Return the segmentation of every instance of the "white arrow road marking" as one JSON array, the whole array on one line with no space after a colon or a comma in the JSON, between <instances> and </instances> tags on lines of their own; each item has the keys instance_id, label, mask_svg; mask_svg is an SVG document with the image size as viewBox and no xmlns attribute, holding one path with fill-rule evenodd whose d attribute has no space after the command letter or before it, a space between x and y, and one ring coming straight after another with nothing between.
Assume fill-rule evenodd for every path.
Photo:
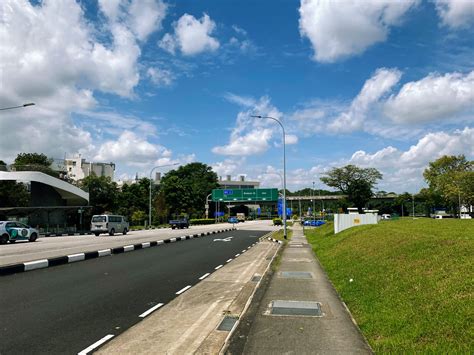
<instances>
[{"instance_id":1,"label":"white arrow road marking","mask_svg":"<svg viewBox=\"0 0 474 355\"><path fill-rule=\"evenodd\" d=\"M213 240L214 242L217 241L230 242L233 237L226 237L228 238L220 239L215 239Z\"/></svg>"}]
</instances>

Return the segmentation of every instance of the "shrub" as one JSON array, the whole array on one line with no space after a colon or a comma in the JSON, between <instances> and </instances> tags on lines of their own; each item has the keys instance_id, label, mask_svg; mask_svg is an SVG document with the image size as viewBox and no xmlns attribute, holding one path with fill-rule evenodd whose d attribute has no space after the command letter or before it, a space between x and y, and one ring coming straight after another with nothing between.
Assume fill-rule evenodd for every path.
<instances>
[{"instance_id":1,"label":"shrub","mask_svg":"<svg viewBox=\"0 0 474 355\"><path fill-rule=\"evenodd\" d=\"M189 221L190 225L201 225L214 224L215 222L215 220L213 219L190 219Z\"/></svg>"},{"instance_id":2,"label":"shrub","mask_svg":"<svg viewBox=\"0 0 474 355\"><path fill-rule=\"evenodd\" d=\"M273 221L273 225L282 225L283 223L282 224L282 219L280 218L274 218Z\"/></svg>"}]
</instances>

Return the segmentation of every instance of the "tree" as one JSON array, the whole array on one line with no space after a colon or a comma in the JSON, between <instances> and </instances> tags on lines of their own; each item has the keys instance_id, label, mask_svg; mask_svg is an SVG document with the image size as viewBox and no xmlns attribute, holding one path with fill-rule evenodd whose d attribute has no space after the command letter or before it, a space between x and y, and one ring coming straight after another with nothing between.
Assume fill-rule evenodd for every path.
<instances>
[{"instance_id":1,"label":"tree","mask_svg":"<svg viewBox=\"0 0 474 355\"><path fill-rule=\"evenodd\" d=\"M147 216L145 212L141 210L136 210L138 211L134 211L131 216L131 219L134 224L134 225L138 225L143 224L144 221L146 217Z\"/></svg>"},{"instance_id":2,"label":"tree","mask_svg":"<svg viewBox=\"0 0 474 355\"><path fill-rule=\"evenodd\" d=\"M57 176L57 173L50 167L53 161L54 160L47 157L47 156L41 153L21 153L17 155L14 161L13 166L16 171L39 171L47 174L53 176Z\"/></svg>"},{"instance_id":3,"label":"tree","mask_svg":"<svg viewBox=\"0 0 474 355\"><path fill-rule=\"evenodd\" d=\"M360 209L366 204L372 195L372 190L379 179L382 179L382 175L376 168L360 168L354 165L349 165L339 168L334 168L319 180L323 182L328 186L336 188L348 196L347 199Z\"/></svg>"},{"instance_id":4,"label":"tree","mask_svg":"<svg viewBox=\"0 0 474 355\"><path fill-rule=\"evenodd\" d=\"M135 211L148 211L149 207L149 196L150 180L147 178L143 178L134 183L129 185L127 184L123 186L121 192L118 194L117 199L118 205L120 206L119 213L130 218Z\"/></svg>"},{"instance_id":5,"label":"tree","mask_svg":"<svg viewBox=\"0 0 474 355\"><path fill-rule=\"evenodd\" d=\"M460 198L465 203L471 204L474 203L473 189L474 183L474 161L468 161L464 155L454 156L446 156L446 155L430 163L428 167L424 172L423 175L433 193L437 193L444 198L446 204L450 205L455 210Z\"/></svg>"},{"instance_id":6,"label":"tree","mask_svg":"<svg viewBox=\"0 0 474 355\"><path fill-rule=\"evenodd\" d=\"M92 174L81 180L79 184L81 188L89 192L89 204L93 207L91 213L94 214L101 214L105 212L115 212L117 205L117 197L118 191L117 184L112 181L110 177L101 176L99 177L92 173Z\"/></svg>"},{"instance_id":7,"label":"tree","mask_svg":"<svg viewBox=\"0 0 474 355\"><path fill-rule=\"evenodd\" d=\"M164 198L171 214L178 214L185 213L193 217L202 217L204 213L204 207L207 195L211 193L212 189L218 188L217 175L208 165L198 162L181 166L176 170L170 171L162 178L160 188L160 198Z\"/></svg>"},{"instance_id":8,"label":"tree","mask_svg":"<svg viewBox=\"0 0 474 355\"><path fill-rule=\"evenodd\" d=\"M0 207L25 207L29 205L30 195L26 187L23 183L18 183L15 181L0 181Z\"/></svg>"}]
</instances>

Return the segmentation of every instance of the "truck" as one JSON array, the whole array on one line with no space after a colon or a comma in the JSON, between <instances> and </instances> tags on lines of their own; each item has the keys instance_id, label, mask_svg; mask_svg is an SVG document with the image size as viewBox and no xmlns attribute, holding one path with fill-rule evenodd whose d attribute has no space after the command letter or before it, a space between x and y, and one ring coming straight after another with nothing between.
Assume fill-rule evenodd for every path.
<instances>
[{"instance_id":1,"label":"truck","mask_svg":"<svg viewBox=\"0 0 474 355\"><path fill-rule=\"evenodd\" d=\"M181 219L177 219L171 220L169 221L169 225L170 225L172 229L178 229L189 228L189 222L187 218L179 218Z\"/></svg>"}]
</instances>

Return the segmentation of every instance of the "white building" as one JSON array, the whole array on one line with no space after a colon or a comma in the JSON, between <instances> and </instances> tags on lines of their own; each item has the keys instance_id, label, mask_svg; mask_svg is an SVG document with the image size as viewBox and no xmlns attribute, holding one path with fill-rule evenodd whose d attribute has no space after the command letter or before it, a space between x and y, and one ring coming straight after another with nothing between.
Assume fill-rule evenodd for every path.
<instances>
[{"instance_id":1,"label":"white building","mask_svg":"<svg viewBox=\"0 0 474 355\"><path fill-rule=\"evenodd\" d=\"M69 158L65 159L65 164L67 175L70 179L77 181L89 176L93 173L97 176L104 176L109 177L113 180L114 178L115 164L111 162L110 163L106 163L88 162L79 155L77 157Z\"/></svg>"},{"instance_id":2,"label":"white building","mask_svg":"<svg viewBox=\"0 0 474 355\"><path fill-rule=\"evenodd\" d=\"M223 180L220 176L218 182L220 190L221 189L252 189L259 188L260 184L260 182L256 181L251 181L245 180L245 176L244 175L240 175L238 180L235 180L235 181L231 179L231 175L227 175L225 180Z\"/></svg>"}]
</instances>

